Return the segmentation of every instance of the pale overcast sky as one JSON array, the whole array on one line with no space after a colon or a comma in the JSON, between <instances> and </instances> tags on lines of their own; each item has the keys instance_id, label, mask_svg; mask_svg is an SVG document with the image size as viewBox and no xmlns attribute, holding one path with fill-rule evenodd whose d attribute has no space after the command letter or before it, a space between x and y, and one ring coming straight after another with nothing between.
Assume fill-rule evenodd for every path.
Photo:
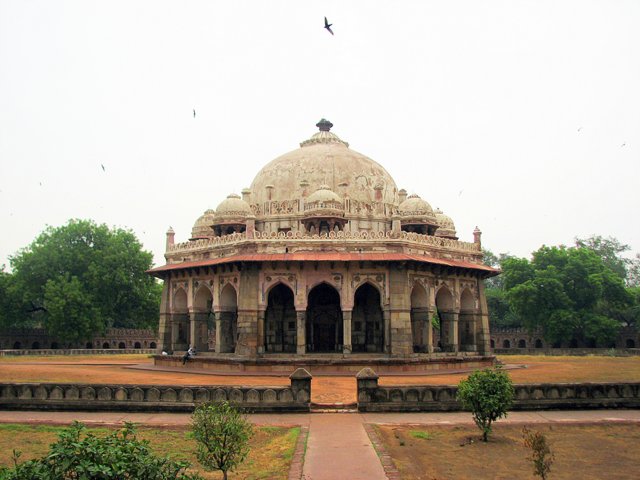
<instances>
[{"instance_id":1,"label":"pale overcast sky","mask_svg":"<svg viewBox=\"0 0 640 480\"><path fill-rule=\"evenodd\" d=\"M575 236L612 235L640 252L640 0L421 1L108 1L0 0L0 265L49 225L59 226L71 218L84 218L132 229L159 264L164 264L165 231L172 225L178 242L188 239L193 222L206 208L215 208L228 194L249 186L262 166L312 135L321 116L332 120L335 132L353 148L382 164L400 187L417 194L452 217L461 240L471 241L476 224L483 230L483 245L493 251L527 256L541 245L570 244ZM334 37L322 28L324 15L333 23Z\"/></svg>"}]
</instances>

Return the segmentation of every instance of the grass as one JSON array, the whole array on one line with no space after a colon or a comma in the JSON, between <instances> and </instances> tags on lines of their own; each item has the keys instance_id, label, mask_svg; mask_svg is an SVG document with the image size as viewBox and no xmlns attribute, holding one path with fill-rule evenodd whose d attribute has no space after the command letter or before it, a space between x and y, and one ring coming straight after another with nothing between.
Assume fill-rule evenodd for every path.
<instances>
[{"instance_id":1,"label":"grass","mask_svg":"<svg viewBox=\"0 0 640 480\"><path fill-rule=\"evenodd\" d=\"M254 435L250 441L251 451L246 461L234 472L229 475L229 479L286 479L300 431L299 427L268 427L254 427ZM0 429L0 465L13 466L12 453L14 449L21 452L20 462L46 455L50 444L56 441L58 434L66 427L45 425L1 424ZM196 444L188 428L161 428L137 427L138 438L149 440L154 453L177 460L190 462L193 466L192 471L196 471L208 479L223 478L220 472L207 472L198 465L195 455ZM107 428L90 428L87 430L97 435L105 435L111 430Z\"/></svg>"},{"instance_id":2,"label":"grass","mask_svg":"<svg viewBox=\"0 0 640 480\"><path fill-rule=\"evenodd\" d=\"M426 431L420 430L410 430L408 433L414 438L419 439L430 440L434 438L433 434L430 433Z\"/></svg>"}]
</instances>

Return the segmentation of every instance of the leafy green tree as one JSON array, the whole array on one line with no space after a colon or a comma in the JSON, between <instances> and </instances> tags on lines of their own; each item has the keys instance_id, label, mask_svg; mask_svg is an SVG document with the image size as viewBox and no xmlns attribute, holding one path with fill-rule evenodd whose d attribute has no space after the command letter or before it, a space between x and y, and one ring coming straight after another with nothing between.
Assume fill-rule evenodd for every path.
<instances>
[{"instance_id":1,"label":"leafy green tree","mask_svg":"<svg viewBox=\"0 0 640 480\"><path fill-rule=\"evenodd\" d=\"M474 371L467 379L461 380L458 385L457 398L462 404L464 408L471 411L475 423L482 432L483 441L487 442L492 429L492 423L496 420L507 416L507 413L513 402L514 392L512 381L507 373L498 367Z\"/></svg>"},{"instance_id":2,"label":"leafy green tree","mask_svg":"<svg viewBox=\"0 0 640 480\"><path fill-rule=\"evenodd\" d=\"M620 324L619 317L632 305L632 298L625 287L623 279L605 265L602 259L592 250L586 247L574 248L544 246L535 252L529 266L525 265L526 260L522 259L515 265L516 274L505 273L505 286L508 290L507 296L512 308L530 330L542 328L545 338L551 342L567 342L573 339L607 346L616 338Z\"/></svg>"},{"instance_id":3,"label":"leafy green tree","mask_svg":"<svg viewBox=\"0 0 640 480\"><path fill-rule=\"evenodd\" d=\"M223 479L227 480L227 472L232 471L244 461L249 452L249 441L252 435L252 426L243 414L227 402L205 403L198 406L195 410L192 417L192 430L197 443L197 460L208 470L220 470L223 474Z\"/></svg>"},{"instance_id":4,"label":"leafy green tree","mask_svg":"<svg viewBox=\"0 0 640 480\"><path fill-rule=\"evenodd\" d=\"M22 300L19 290L16 286L14 276L4 270L4 264L0 268L0 329L5 329L20 324L20 319L24 317L24 312L28 309Z\"/></svg>"},{"instance_id":5,"label":"leafy green tree","mask_svg":"<svg viewBox=\"0 0 640 480\"><path fill-rule=\"evenodd\" d=\"M27 461L21 464L17 462L19 455L14 452L14 468L0 468L0 478L4 480L33 480L85 479L118 480L128 479L163 480L200 480L201 476L185 474L188 463L177 462L155 455L150 448L148 440L138 440L133 424L128 423L121 429L102 437L87 432L83 424L76 422L60 434L57 442L51 445L47 455L39 459Z\"/></svg>"},{"instance_id":6,"label":"leafy green tree","mask_svg":"<svg viewBox=\"0 0 640 480\"><path fill-rule=\"evenodd\" d=\"M24 311L43 310L41 323L51 334L63 341L76 341L88 339L110 327L154 327L157 322L161 288L152 277L145 273L152 265L152 254L143 250L140 243L131 231L99 225L89 220L70 220L65 226L49 227L28 246L11 258L13 273L14 288L20 292L22 302L33 307ZM75 325L65 325L62 314L72 313ZM80 319L87 314L95 315L92 319Z\"/></svg>"}]
</instances>

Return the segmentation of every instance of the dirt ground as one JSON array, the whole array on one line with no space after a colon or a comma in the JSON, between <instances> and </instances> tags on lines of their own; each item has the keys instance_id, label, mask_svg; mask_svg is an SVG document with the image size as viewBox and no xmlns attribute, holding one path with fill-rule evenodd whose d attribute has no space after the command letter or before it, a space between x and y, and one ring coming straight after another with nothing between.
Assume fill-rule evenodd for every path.
<instances>
[{"instance_id":1,"label":"dirt ground","mask_svg":"<svg viewBox=\"0 0 640 480\"><path fill-rule=\"evenodd\" d=\"M496 424L488 443L481 442L479 429L472 425L449 426L403 426L383 425L375 426L379 436L404 480L421 479L455 480L472 479L535 479L531 462L527 458L529 451L523 446L522 425L506 424ZM640 451L637 447L640 437L640 430L637 424L594 424L588 425L546 424L529 427L546 435L555 458L551 468L549 479L565 479L598 480L609 478L619 480L637 480L640 467Z\"/></svg>"},{"instance_id":2,"label":"dirt ground","mask_svg":"<svg viewBox=\"0 0 640 480\"><path fill-rule=\"evenodd\" d=\"M153 364L152 359L144 355L108 356L94 356L28 357L0 357L0 382L66 382L128 384L222 385L289 385L288 377L202 374L177 371L166 371L149 369ZM500 356L500 360L510 368L509 373L514 383L640 381L640 357L615 357L593 356L586 357ZM356 399L356 377L334 376L316 376L312 381L312 401L318 403L354 403ZM420 376L382 376L379 381L381 385L436 384L456 384L469 373L435 374Z\"/></svg>"}]
</instances>

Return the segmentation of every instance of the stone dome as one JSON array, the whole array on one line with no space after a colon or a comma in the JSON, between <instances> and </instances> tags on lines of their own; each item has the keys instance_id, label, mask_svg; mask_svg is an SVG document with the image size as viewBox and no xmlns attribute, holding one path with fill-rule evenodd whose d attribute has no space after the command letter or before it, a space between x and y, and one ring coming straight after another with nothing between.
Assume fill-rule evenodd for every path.
<instances>
[{"instance_id":1,"label":"stone dome","mask_svg":"<svg viewBox=\"0 0 640 480\"><path fill-rule=\"evenodd\" d=\"M196 221L193 225L191 239L206 238L214 236L214 232L212 226L215 220L215 212L211 209L207 209Z\"/></svg>"},{"instance_id":2,"label":"stone dome","mask_svg":"<svg viewBox=\"0 0 640 480\"><path fill-rule=\"evenodd\" d=\"M319 186L321 187L313 193L306 199L306 203L323 202L342 202L341 198L334 192L330 188L327 184Z\"/></svg>"},{"instance_id":3,"label":"stone dome","mask_svg":"<svg viewBox=\"0 0 640 480\"><path fill-rule=\"evenodd\" d=\"M437 236L455 239L457 239L455 226L453 220L448 216L443 213L440 209L436 209L435 212L436 220L439 226L439 227L435 234Z\"/></svg>"},{"instance_id":4,"label":"stone dome","mask_svg":"<svg viewBox=\"0 0 640 480\"><path fill-rule=\"evenodd\" d=\"M273 160L258 173L251 184L251 203L261 204L265 202L290 200L303 197L309 192L314 192L326 184L332 192L337 192L340 196L367 203L380 202L397 205L397 188L393 179L383 167L371 159L349 148L349 144L330 131L332 124L323 118L317 125L320 130L309 139L301 142L300 147Z\"/></svg>"},{"instance_id":5,"label":"stone dome","mask_svg":"<svg viewBox=\"0 0 640 480\"><path fill-rule=\"evenodd\" d=\"M398 211L401 216L409 216L413 217L420 216L427 216L435 218L433 210L429 203L422 199L417 194L412 194L398 206Z\"/></svg>"},{"instance_id":6,"label":"stone dome","mask_svg":"<svg viewBox=\"0 0 640 480\"><path fill-rule=\"evenodd\" d=\"M249 205L246 201L242 200L240 196L232 193L224 200L219 204L215 211L216 217L245 217L252 214L252 211Z\"/></svg>"}]
</instances>

